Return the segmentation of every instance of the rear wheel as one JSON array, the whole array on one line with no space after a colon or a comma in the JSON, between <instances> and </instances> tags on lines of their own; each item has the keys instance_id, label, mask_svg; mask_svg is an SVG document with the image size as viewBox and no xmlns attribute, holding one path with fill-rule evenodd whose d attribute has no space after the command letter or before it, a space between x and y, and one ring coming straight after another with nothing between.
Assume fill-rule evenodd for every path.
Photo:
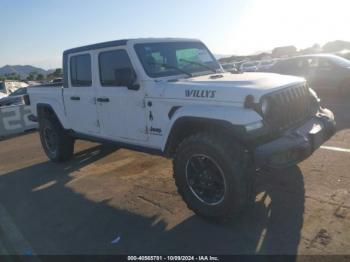
<instances>
[{"instance_id":1,"label":"rear wheel","mask_svg":"<svg viewBox=\"0 0 350 262\"><path fill-rule=\"evenodd\" d=\"M229 143L218 135L204 133L200 133L186 138L179 146L174 161L174 177L179 193L190 209L199 215L219 222L225 222L240 214L249 202L252 188L252 175L244 166L244 149L236 143Z\"/></svg>"},{"instance_id":2,"label":"rear wheel","mask_svg":"<svg viewBox=\"0 0 350 262\"><path fill-rule=\"evenodd\" d=\"M52 117L48 118L44 118L40 120L39 125L39 131L41 142L45 152L49 159L55 162L61 162L69 160L73 156L74 150L74 139L65 132L56 118Z\"/></svg>"}]
</instances>

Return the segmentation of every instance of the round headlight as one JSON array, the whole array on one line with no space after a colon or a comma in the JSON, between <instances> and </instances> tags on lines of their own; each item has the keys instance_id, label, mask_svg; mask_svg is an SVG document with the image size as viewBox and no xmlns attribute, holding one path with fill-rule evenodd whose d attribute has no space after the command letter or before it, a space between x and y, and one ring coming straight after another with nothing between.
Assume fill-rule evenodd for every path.
<instances>
[{"instance_id":1,"label":"round headlight","mask_svg":"<svg viewBox=\"0 0 350 262\"><path fill-rule=\"evenodd\" d=\"M264 98L263 100L262 98L261 105L261 111L265 116L269 111L270 107L270 103L268 99Z\"/></svg>"}]
</instances>

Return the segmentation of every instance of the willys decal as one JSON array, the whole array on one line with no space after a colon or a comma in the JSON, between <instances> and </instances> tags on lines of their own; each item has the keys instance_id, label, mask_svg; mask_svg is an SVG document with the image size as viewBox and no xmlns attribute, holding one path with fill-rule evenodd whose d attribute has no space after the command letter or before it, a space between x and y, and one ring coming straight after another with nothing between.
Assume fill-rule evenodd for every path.
<instances>
[{"instance_id":1,"label":"willys decal","mask_svg":"<svg viewBox=\"0 0 350 262\"><path fill-rule=\"evenodd\" d=\"M215 95L216 91L214 90L185 90L185 93L186 97L190 97L207 98L215 98Z\"/></svg>"}]
</instances>

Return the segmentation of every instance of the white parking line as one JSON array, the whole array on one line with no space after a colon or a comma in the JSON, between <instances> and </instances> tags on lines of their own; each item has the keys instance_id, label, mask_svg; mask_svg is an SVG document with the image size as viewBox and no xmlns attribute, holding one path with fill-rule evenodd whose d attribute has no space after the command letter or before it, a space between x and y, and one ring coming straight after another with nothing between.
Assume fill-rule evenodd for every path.
<instances>
[{"instance_id":1,"label":"white parking line","mask_svg":"<svg viewBox=\"0 0 350 262\"><path fill-rule=\"evenodd\" d=\"M319 148L323 149L335 151L342 152L350 153L350 149L342 148L338 147L326 146L322 146Z\"/></svg>"}]
</instances>

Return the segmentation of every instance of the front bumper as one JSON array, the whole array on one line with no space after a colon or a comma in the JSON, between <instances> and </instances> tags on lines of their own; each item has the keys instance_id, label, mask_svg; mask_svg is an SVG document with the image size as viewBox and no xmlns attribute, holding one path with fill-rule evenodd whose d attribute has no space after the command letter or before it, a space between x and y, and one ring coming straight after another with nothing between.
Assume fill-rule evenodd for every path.
<instances>
[{"instance_id":1,"label":"front bumper","mask_svg":"<svg viewBox=\"0 0 350 262\"><path fill-rule=\"evenodd\" d=\"M259 146L254 150L254 158L256 166L259 167L266 166L274 168L281 168L293 165L307 158L327 140L335 133L335 122L333 113L330 110L321 108L319 112L308 121L300 127L286 131L280 138Z\"/></svg>"}]
</instances>

